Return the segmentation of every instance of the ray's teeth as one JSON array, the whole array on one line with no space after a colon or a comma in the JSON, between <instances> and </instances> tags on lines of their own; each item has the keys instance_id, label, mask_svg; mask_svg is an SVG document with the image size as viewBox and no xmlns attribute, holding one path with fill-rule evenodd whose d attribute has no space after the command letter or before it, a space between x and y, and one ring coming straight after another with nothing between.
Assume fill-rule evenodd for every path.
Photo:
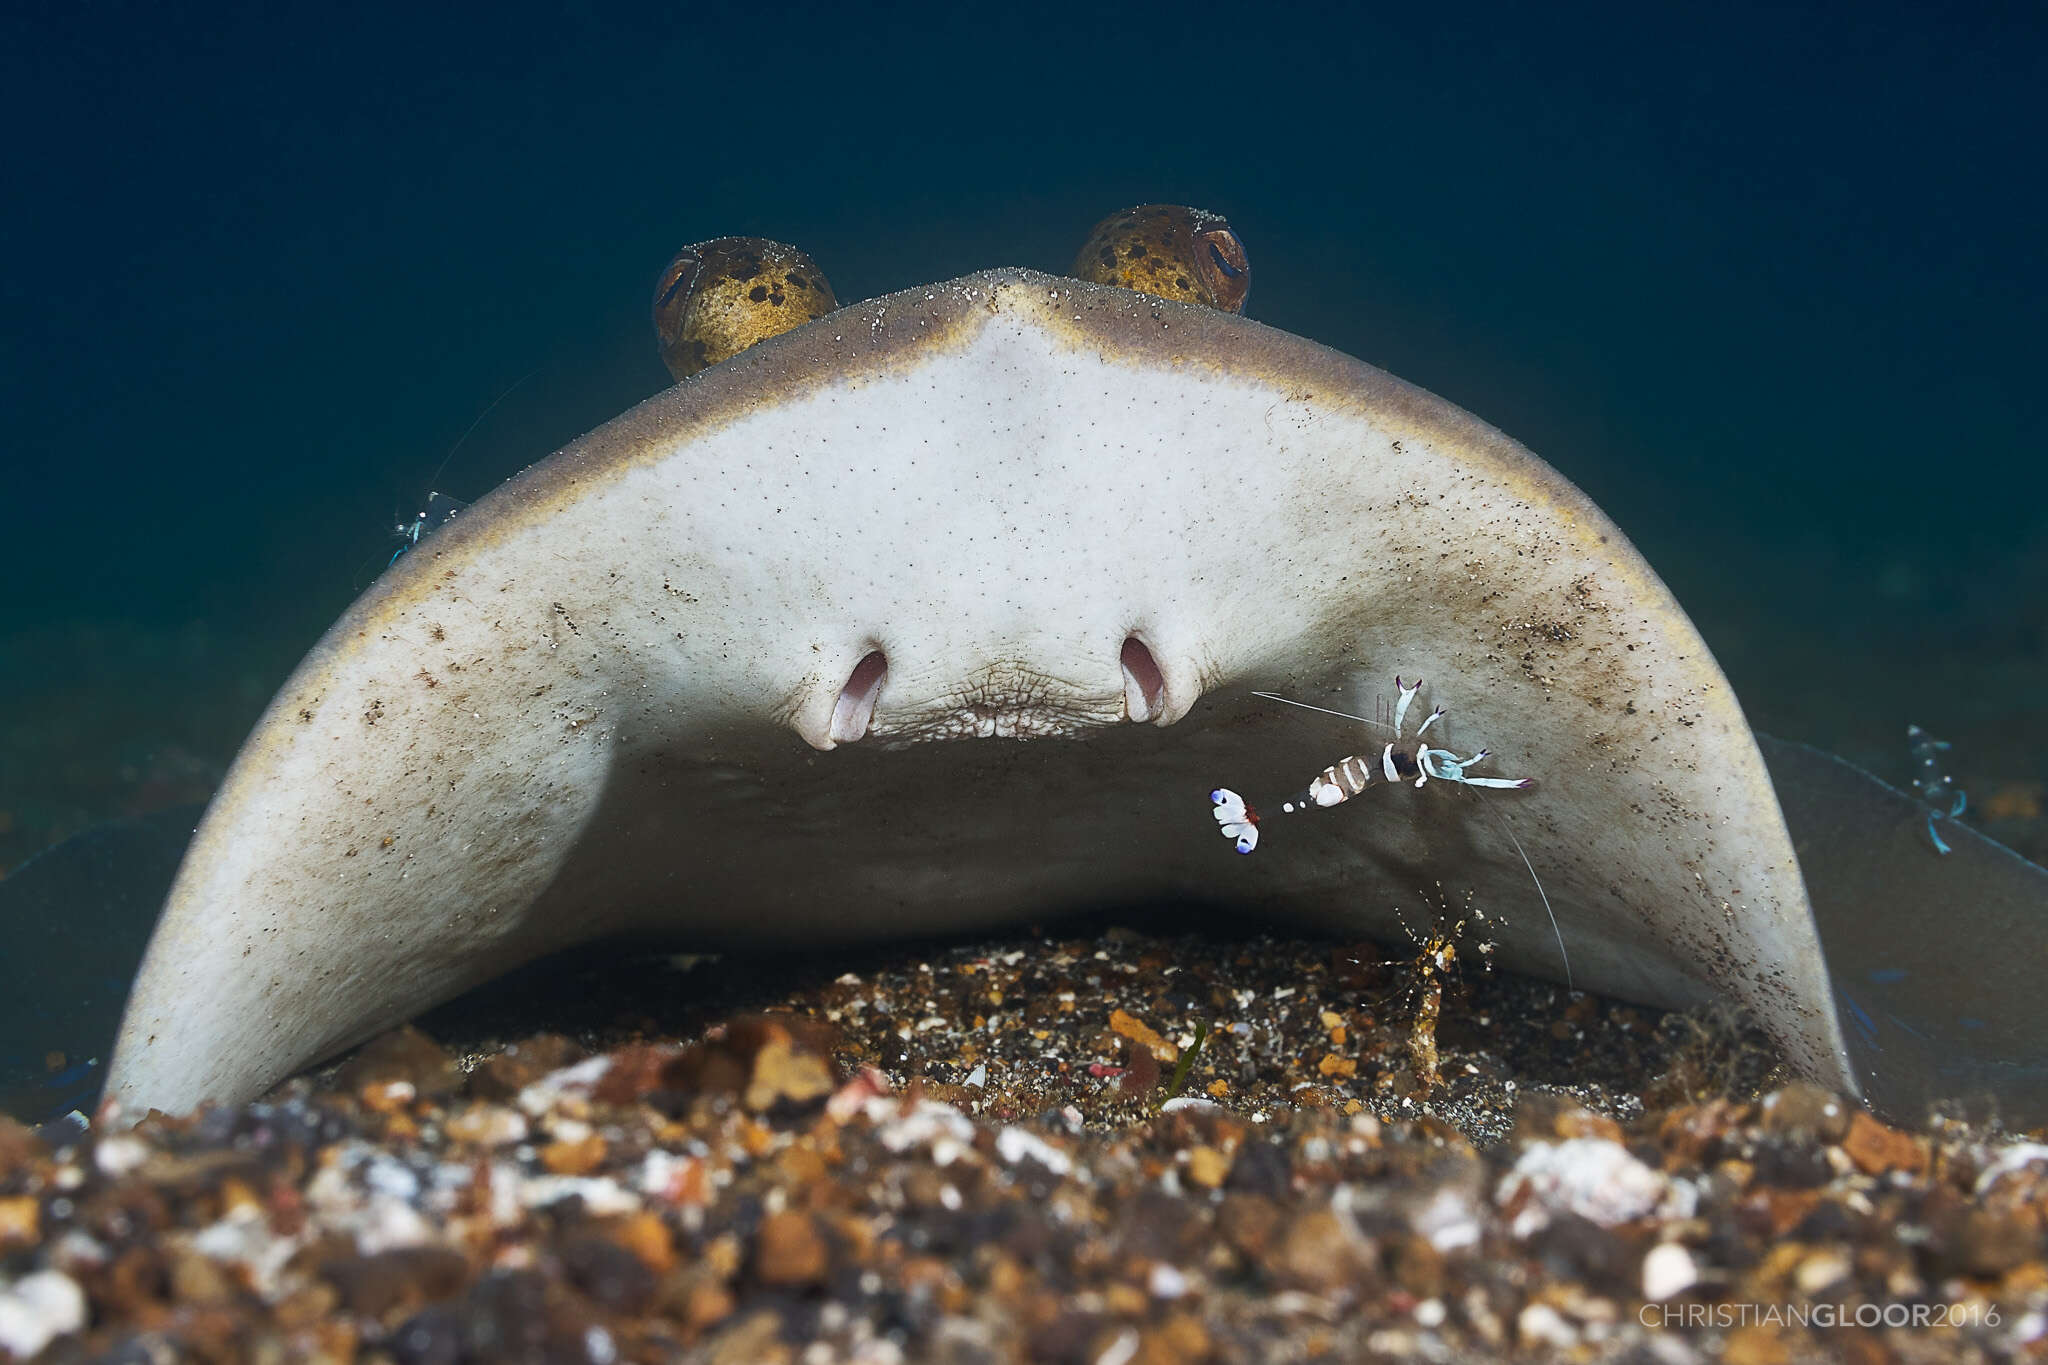
<instances>
[{"instance_id":1,"label":"ray's teeth","mask_svg":"<svg viewBox=\"0 0 2048 1365\"><path fill-rule=\"evenodd\" d=\"M880 650L872 650L863 656L850 675L835 704L827 736L835 743L852 743L864 737L872 719L877 698L887 676L887 658Z\"/></svg>"}]
</instances>

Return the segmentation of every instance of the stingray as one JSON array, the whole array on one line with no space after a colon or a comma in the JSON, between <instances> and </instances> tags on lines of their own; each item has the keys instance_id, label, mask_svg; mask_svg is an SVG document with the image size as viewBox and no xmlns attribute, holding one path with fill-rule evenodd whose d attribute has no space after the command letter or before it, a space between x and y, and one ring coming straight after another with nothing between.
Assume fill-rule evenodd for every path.
<instances>
[{"instance_id":1,"label":"stingray","mask_svg":"<svg viewBox=\"0 0 2048 1365\"><path fill-rule=\"evenodd\" d=\"M107 1091L129 1114L248 1099L292 1072L544 953L607 935L659 935L704 947L835 942L988 926L1135 898L1197 897L1341 934L1387 937L1445 896L1485 907L1502 964L1662 1007L1734 1002L1761 1022L1797 1069L1841 1091L1860 1093L1797 851L1757 742L1726 680L1682 607L1613 523L1560 473L1473 415L1364 363L1218 309L1021 269L1002 268L842 308L703 370L515 477L398 560L322 638L272 701L211 804L170 891L126 1010ZM1277 705L1257 692L1366 713L1397 677L1426 679L1438 743L1534 783L1516 792L1391 781L1333 811L1275 822L1253 858L1218 840L1209 790L1292 791L1335 756L1378 745L1354 723Z\"/></svg>"}]
</instances>

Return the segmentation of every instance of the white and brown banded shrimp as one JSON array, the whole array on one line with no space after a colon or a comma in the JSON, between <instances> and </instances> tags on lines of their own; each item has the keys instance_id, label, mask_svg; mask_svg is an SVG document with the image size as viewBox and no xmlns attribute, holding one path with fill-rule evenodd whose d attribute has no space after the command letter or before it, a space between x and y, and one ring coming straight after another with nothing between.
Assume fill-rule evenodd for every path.
<instances>
[{"instance_id":1,"label":"white and brown banded shrimp","mask_svg":"<svg viewBox=\"0 0 2048 1365\"><path fill-rule=\"evenodd\" d=\"M1459 758L1453 750L1428 747L1423 736L1447 714L1444 706L1435 707L1417 728L1412 744L1404 742L1402 732L1409 709L1423 681L1404 682L1397 674L1395 681L1398 697L1393 713L1393 738L1386 743L1378 759L1378 769L1389 784L1409 780L1419 789L1432 778L1475 787L1522 790L1534 786L1534 778L1513 779L1470 775L1468 770L1490 757L1490 750L1481 749L1468 758ZM1337 805L1363 792L1373 779L1374 761L1363 755L1353 755L1327 767L1303 791L1281 805L1284 812ZM1289 701L1270 693L1254 693L1272 700Z\"/></svg>"},{"instance_id":2,"label":"white and brown banded shrimp","mask_svg":"<svg viewBox=\"0 0 2048 1365\"><path fill-rule=\"evenodd\" d=\"M1392 735L1376 757L1354 754L1331 764L1314 777L1304 789L1279 803L1284 814L1337 806L1363 793L1374 781L1376 773L1391 785L1407 782L1419 790L1432 779L1472 789L1527 790L1536 785L1533 778L1509 778L1473 775L1469 770L1490 758L1491 751L1484 748L1463 759L1450 749L1430 747L1425 736L1447 713L1443 706L1434 707L1411 738L1403 735L1407 715L1424 682L1419 678L1408 682L1396 675L1397 696L1388 728ZM1232 789L1216 788L1210 794L1214 817L1239 854L1250 854L1259 844L1260 811ZM1570 964L1556 916L1526 851L1503 815L1490 809L1528 870L1556 935L1567 986L1572 982ZM1370 725L1378 722L1266 692L1253 693L1262 698Z\"/></svg>"},{"instance_id":3,"label":"white and brown banded shrimp","mask_svg":"<svg viewBox=\"0 0 2048 1365\"><path fill-rule=\"evenodd\" d=\"M1377 757L1350 755L1323 769L1303 790L1280 802L1283 814L1334 806L1362 793L1372 784L1376 770L1389 784L1410 781L1418 789L1433 778L1472 787L1522 790L1534 786L1534 780L1473 776L1468 770L1491 756L1486 748L1462 759L1453 750L1429 747L1423 737L1447 712L1437 706L1418 727L1411 743L1402 734L1409 708L1423 684L1420 678L1408 683L1396 675L1397 700L1392 711L1392 736ZM1259 812L1232 789L1218 788L1210 792L1214 817L1241 854L1250 854L1258 843ZM1256 696L1348 719L1364 719L1302 703L1272 693L1256 692Z\"/></svg>"}]
</instances>

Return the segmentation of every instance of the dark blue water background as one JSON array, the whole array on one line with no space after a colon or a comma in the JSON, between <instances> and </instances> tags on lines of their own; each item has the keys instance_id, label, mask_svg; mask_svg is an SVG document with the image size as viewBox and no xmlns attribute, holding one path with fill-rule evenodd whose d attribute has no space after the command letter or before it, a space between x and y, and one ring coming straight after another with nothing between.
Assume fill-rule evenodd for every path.
<instances>
[{"instance_id":1,"label":"dark blue water background","mask_svg":"<svg viewBox=\"0 0 2048 1365\"><path fill-rule=\"evenodd\" d=\"M680 243L723 233L770 234L810 249L847 301L1003 263L1062 269L1097 216L1139 200L1187 201L1226 212L1250 244L1253 316L1365 358L1455 400L1529 444L1603 504L1689 604L1758 722L1903 779L1908 720L1955 739L1958 770L1983 783L2048 776L2048 534L2042 144L2048 41L2041 8L1898 6L1387 6L1350 12L1168 6L1047 13L1012 6L872 16L846 9L506 6L450 12L295 7L259 12L88 3L0 20L6 207L0 226L0 821L13 860L83 819L206 783L290 665L390 555L389 525L434 487L469 498L665 384L646 316L653 276ZM503 396L438 475L456 438Z\"/></svg>"}]
</instances>

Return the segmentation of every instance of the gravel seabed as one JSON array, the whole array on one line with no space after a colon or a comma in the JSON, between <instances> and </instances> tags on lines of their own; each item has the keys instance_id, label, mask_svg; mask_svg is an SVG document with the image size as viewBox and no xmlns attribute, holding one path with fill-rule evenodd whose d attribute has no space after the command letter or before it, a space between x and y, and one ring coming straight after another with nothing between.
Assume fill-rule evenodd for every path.
<instances>
[{"instance_id":1,"label":"gravel seabed","mask_svg":"<svg viewBox=\"0 0 2048 1365\"><path fill-rule=\"evenodd\" d=\"M1784 1075L1761 1038L1732 1021L1667 1015L1485 970L1477 952L1440 973L1371 945L1093 925L974 941L718 963L594 955L548 968L553 985L537 1002L533 975L392 1034L251 1106L92 1128L0 1126L0 1352L65 1361L719 1362L1467 1360L1997 1360L2048 1356L2048 1144L1952 1119L1904 1131ZM1414 1033L1439 989L1436 1080ZM521 1035L539 1010L559 1031Z\"/></svg>"}]
</instances>

